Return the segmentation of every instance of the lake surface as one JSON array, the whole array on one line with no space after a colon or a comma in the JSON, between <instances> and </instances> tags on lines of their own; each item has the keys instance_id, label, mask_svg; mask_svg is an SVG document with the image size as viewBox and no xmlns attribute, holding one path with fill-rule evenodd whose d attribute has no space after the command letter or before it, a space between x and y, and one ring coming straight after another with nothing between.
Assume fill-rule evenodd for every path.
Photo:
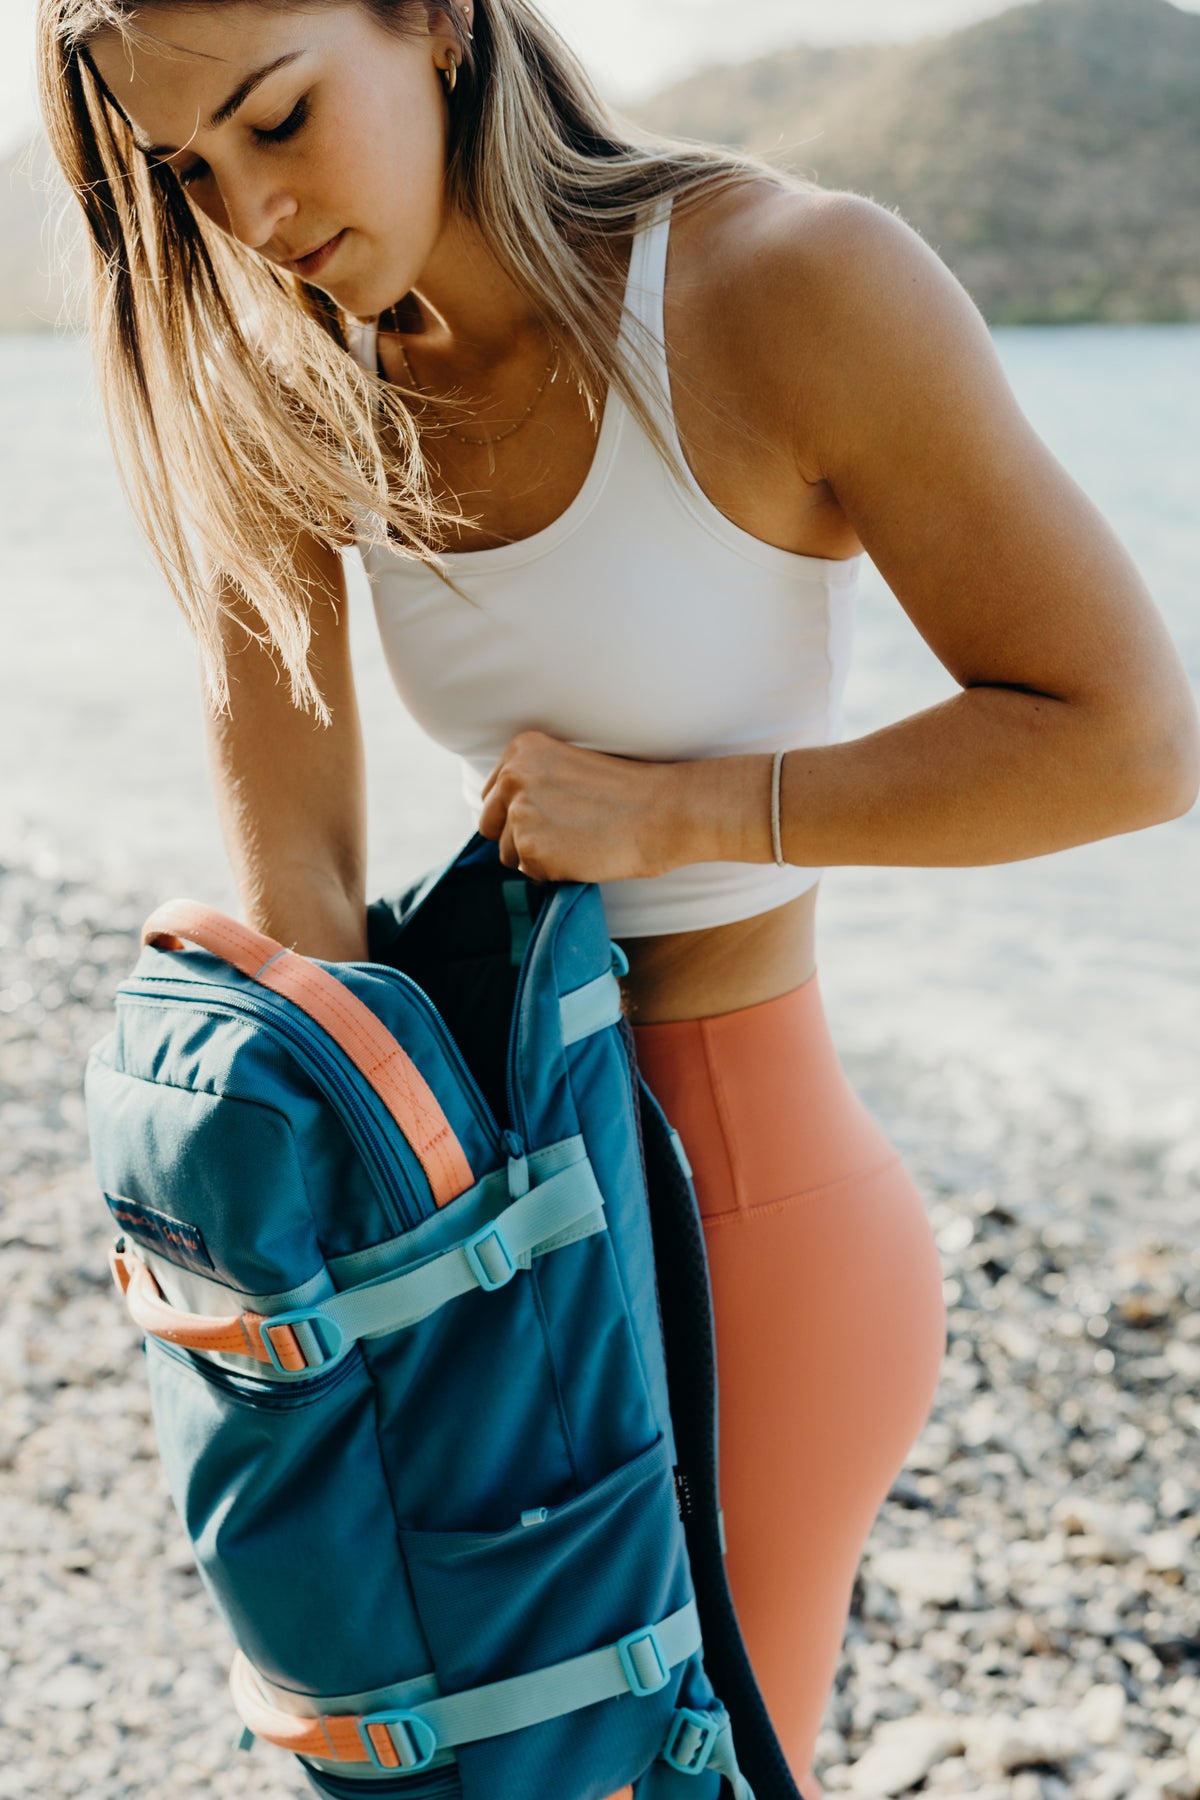
<instances>
[{"instance_id":1,"label":"lake surface","mask_svg":"<svg viewBox=\"0 0 1200 1800\"><path fill-rule=\"evenodd\" d=\"M852 1076L905 1149L948 1180L980 1180L1015 1132L1089 1168L1108 1155L1113 1171L1153 1168L1137 1199L1139 1214L1176 1228L1193 1219L1200 1192L1200 813L1171 824L1022 864L970 870L834 869L824 879L820 909L820 981L836 1039ZM0 759L0 857L159 897L180 892L235 907L206 776L194 652L124 506L80 342L0 336ZM1200 679L1200 327L1003 330L995 339L1017 394L1038 430L1124 538L1147 579L1198 686ZM371 889L391 889L452 852L470 830L454 760L423 736L393 695L362 579L353 584L354 645L370 762ZM856 737L954 693L955 686L873 570L867 572L845 734ZM1036 1206L1037 1158L1027 1176Z\"/></svg>"}]
</instances>

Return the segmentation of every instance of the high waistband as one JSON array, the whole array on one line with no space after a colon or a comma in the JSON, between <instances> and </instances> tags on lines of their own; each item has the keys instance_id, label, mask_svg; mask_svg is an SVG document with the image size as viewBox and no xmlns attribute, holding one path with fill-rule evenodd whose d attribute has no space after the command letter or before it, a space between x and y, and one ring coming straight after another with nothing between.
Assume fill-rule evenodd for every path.
<instances>
[{"instance_id":1,"label":"high waistband","mask_svg":"<svg viewBox=\"0 0 1200 1800\"><path fill-rule=\"evenodd\" d=\"M848 1081L829 1031L816 971L806 982L784 995L734 1011L697 1019L632 1025L639 1064L648 1084L678 1132L692 1164L700 1210L707 1219L748 1211L848 1180L896 1161L896 1151Z\"/></svg>"}]
</instances>

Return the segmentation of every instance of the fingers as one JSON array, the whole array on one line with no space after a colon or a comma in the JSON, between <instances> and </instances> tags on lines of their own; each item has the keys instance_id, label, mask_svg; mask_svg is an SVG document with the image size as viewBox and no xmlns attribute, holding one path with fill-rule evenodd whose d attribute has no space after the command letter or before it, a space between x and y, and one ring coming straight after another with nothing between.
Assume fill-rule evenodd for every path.
<instances>
[{"instance_id":1,"label":"fingers","mask_svg":"<svg viewBox=\"0 0 1200 1800\"><path fill-rule=\"evenodd\" d=\"M530 852L529 835L542 835L539 807L531 797L531 788L540 796L548 785L552 792L554 769L546 764L547 752L562 754L562 746L542 732L528 730L515 737L481 788L481 809L476 829L481 836L498 842L501 864L539 881L550 879L539 857Z\"/></svg>"},{"instance_id":2,"label":"fingers","mask_svg":"<svg viewBox=\"0 0 1200 1800\"><path fill-rule=\"evenodd\" d=\"M494 805L485 805L480 814L476 829L484 837L495 840L500 837L505 821L505 813L503 808L498 808Z\"/></svg>"},{"instance_id":3,"label":"fingers","mask_svg":"<svg viewBox=\"0 0 1200 1800\"><path fill-rule=\"evenodd\" d=\"M500 860L504 866L519 871L521 870L521 857L515 841L515 836L511 822L506 821L505 826L500 838Z\"/></svg>"}]
</instances>

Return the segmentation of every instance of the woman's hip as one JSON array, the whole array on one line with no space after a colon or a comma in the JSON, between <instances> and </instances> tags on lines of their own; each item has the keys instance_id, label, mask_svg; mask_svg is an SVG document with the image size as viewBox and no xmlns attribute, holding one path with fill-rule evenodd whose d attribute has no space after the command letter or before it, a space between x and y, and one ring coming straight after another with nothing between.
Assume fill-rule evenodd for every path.
<instances>
[{"instance_id":1,"label":"woman's hip","mask_svg":"<svg viewBox=\"0 0 1200 1800\"><path fill-rule=\"evenodd\" d=\"M838 1188L849 1190L875 1173L899 1164L895 1149L849 1083L833 1045L815 972L806 983L779 997L729 1013L633 1027L639 1067L682 1140L694 1170L698 1202L705 1226Z\"/></svg>"}]
</instances>

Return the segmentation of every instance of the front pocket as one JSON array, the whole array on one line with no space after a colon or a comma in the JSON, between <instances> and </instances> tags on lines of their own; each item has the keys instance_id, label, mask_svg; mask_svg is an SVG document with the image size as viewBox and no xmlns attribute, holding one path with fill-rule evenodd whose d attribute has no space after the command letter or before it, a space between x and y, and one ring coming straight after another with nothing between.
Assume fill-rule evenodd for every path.
<instances>
[{"instance_id":1,"label":"front pocket","mask_svg":"<svg viewBox=\"0 0 1200 1800\"><path fill-rule=\"evenodd\" d=\"M630 1632L659 1622L692 1599L692 1586L666 1439L661 1434L647 1450L577 1497L548 1510L545 1519L494 1533L401 1531L400 1539L414 1598L443 1694L540 1670L616 1642ZM678 1663L664 1687L644 1697L627 1692L545 1721L457 1748L464 1800L495 1800L499 1794L541 1800L568 1791L574 1800L604 1800L652 1762L661 1748L687 1664Z\"/></svg>"},{"instance_id":2,"label":"front pocket","mask_svg":"<svg viewBox=\"0 0 1200 1800\"><path fill-rule=\"evenodd\" d=\"M161 1456L177 1511L193 1544L200 1574L248 1660L269 1680L297 1692L315 1695L374 1688L428 1673L426 1649L396 1539L394 1513L378 1447L373 1386L357 1350L314 1384L277 1385L231 1375L150 1339L145 1345L151 1398Z\"/></svg>"}]
</instances>

